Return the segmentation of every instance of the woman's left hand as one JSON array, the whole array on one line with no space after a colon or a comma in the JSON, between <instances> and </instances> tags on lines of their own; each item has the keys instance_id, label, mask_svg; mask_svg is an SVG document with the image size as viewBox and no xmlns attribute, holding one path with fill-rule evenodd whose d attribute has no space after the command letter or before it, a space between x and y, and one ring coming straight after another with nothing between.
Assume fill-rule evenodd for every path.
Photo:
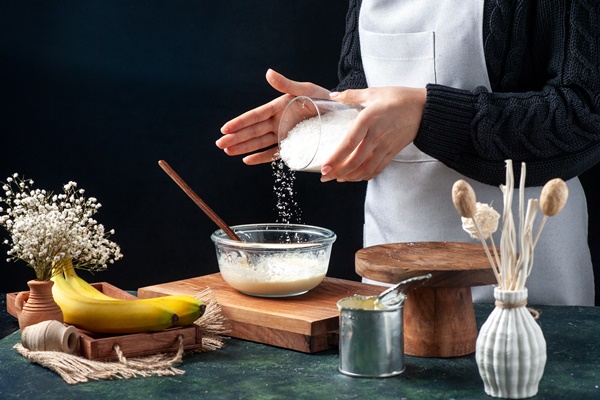
<instances>
[{"instance_id":1,"label":"woman's left hand","mask_svg":"<svg viewBox=\"0 0 600 400\"><path fill-rule=\"evenodd\" d=\"M397 153L413 142L417 135L421 122L426 99L426 89L422 88L394 87L381 87L355 90L349 90L339 93L333 93L329 96L334 100L346 103L360 104L365 107L359 114L355 122L344 138L342 143L323 165L321 182L333 180L342 181L357 181L368 180L376 176L383 171Z\"/></svg>"}]
</instances>

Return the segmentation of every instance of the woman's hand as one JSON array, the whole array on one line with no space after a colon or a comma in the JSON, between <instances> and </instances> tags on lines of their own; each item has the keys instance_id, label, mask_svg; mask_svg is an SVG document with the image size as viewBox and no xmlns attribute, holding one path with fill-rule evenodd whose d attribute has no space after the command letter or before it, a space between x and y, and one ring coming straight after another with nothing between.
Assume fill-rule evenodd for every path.
<instances>
[{"instance_id":1,"label":"woman's hand","mask_svg":"<svg viewBox=\"0 0 600 400\"><path fill-rule=\"evenodd\" d=\"M323 165L321 181L325 182L330 180L347 181L355 181L368 180L380 174L396 154L412 142L416 137L420 126L426 99L426 89L422 88L392 87L382 87L357 90L347 90L341 93L331 93L331 99L347 103L361 104L365 107L359 114L355 122L344 138L342 143Z\"/></svg>"},{"instance_id":2,"label":"woman's hand","mask_svg":"<svg viewBox=\"0 0 600 400\"><path fill-rule=\"evenodd\" d=\"M225 123L221 129L223 136L215 142L218 147L224 150L226 154L232 156L257 152L243 158L243 162L249 165L271 162L278 148L272 148L262 151L258 151L269 147L278 142L277 133L282 112L288 103L296 96L303 96L328 98L330 91L312 83L293 81L270 69L266 73L266 78L269 84L284 95L277 98L268 103L247 112Z\"/></svg>"}]
</instances>

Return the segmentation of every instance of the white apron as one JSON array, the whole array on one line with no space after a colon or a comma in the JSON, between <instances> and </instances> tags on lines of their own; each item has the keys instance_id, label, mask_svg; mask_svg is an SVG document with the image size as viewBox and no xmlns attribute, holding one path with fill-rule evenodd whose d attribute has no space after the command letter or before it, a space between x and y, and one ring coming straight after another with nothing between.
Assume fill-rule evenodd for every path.
<instances>
[{"instance_id":1,"label":"white apron","mask_svg":"<svg viewBox=\"0 0 600 400\"><path fill-rule=\"evenodd\" d=\"M359 30L363 66L369 87L388 86L424 87L427 83L435 83L462 89L472 90L479 86L490 87L484 56L482 37L483 0L364 0L360 9ZM387 243L418 241L451 241L470 242L474 241L462 228L461 220L452 203L451 188L456 180L465 179L474 187L478 201L490 204L502 215L503 199L499 187L485 185L467 178L422 152L412 144L397 154L383 172L368 183L365 208L364 247ZM575 178L567 182L569 189L569 199L563 211L557 216L548 219L535 250L533 271L527 281L529 304L594 305L594 278L587 238L587 207L584 193L579 180ZM473 287L473 301L493 301L493 287ZM539 198L541 187L526 188L525 199ZM513 211L518 225L518 190L516 190ZM500 227L494 237L496 245L500 244Z\"/></svg>"}]
</instances>

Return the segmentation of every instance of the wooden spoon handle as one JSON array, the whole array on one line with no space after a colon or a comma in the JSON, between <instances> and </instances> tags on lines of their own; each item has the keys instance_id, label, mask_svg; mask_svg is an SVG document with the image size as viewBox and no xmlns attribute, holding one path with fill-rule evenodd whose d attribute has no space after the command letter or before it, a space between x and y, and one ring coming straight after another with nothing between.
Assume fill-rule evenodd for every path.
<instances>
[{"instance_id":1,"label":"wooden spoon handle","mask_svg":"<svg viewBox=\"0 0 600 400\"><path fill-rule=\"evenodd\" d=\"M239 237L210 207L200 198L178 174L170 167L168 163L163 160L159 160L158 164L178 185L202 210L214 222L233 240L242 241Z\"/></svg>"}]
</instances>

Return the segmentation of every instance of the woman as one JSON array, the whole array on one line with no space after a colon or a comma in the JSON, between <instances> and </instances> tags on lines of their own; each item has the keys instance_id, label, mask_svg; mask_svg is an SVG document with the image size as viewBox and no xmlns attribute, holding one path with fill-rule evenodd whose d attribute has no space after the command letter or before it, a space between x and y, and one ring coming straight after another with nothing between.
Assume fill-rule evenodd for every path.
<instances>
[{"instance_id":1,"label":"woman","mask_svg":"<svg viewBox=\"0 0 600 400\"><path fill-rule=\"evenodd\" d=\"M295 96L329 97L343 102L358 103L366 106L338 149L323 166L321 181L369 181L365 203L364 246L405 241L468 241L450 199L451 186L457 179L467 179L474 188L479 201L502 207L502 196L498 186L505 182L505 160L512 158L518 183L520 162L527 163L525 198L539 198L540 186L553 177L562 177L569 185L569 199L563 212L549 220L536 247L533 271L527 282L531 304L594 305L593 271L587 240L587 208L584 192L576 176L600 161L600 90L599 5L593 0L526 1L495 0L395 1L350 1L339 69L340 83L334 93L312 83L294 82L271 70L267 74L268 83L285 95L227 122L217 143L229 156L257 152L244 158L246 164L269 162L277 149L261 150L275 143L278 121L285 104ZM474 288L475 301L492 300L492 288Z\"/></svg>"}]
</instances>

